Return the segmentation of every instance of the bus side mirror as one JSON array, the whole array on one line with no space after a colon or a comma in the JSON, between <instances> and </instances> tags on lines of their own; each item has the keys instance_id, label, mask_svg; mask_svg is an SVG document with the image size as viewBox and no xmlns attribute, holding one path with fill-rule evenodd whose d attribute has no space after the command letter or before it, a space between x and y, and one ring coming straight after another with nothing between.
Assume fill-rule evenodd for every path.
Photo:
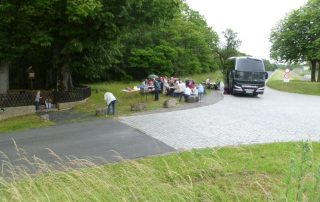
<instances>
[{"instance_id":1,"label":"bus side mirror","mask_svg":"<svg viewBox=\"0 0 320 202\"><path fill-rule=\"evenodd\" d=\"M269 73L265 72L265 79L268 79L268 74Z\"/></svg>"}]
</instances>

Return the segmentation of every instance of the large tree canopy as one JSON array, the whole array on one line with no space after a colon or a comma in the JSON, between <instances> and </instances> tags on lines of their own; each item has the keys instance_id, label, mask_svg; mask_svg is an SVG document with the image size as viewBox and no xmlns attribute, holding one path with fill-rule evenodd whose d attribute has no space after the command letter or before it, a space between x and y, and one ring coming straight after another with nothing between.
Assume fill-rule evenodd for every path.
<instances>
[{"instance_id":1,"label":"large tree canopy","mask_svg":"<svg viewBox=\"0 0 320 202\"><path fill-rule=\"evenodd\" d=\"M77 67L80 63L90 65L105 63L109 63L111 49L113 49L113 42L117 37L117 19L123 17L124 10L128 2L124 1L114 1L88 0L45 0L23 1L7 1L1 3L1 9L5 15L1 21L0 42L1 52L7 53L7 55L1 55L1 60L23 60L27 63L44 68L49 71L53 69L57 72L57 76L61 89L67 89L72 86L71 74L73 67Z\"/></svg>"},{"instance_id":2,"label":"large tree canopy","mask_svg":"<svg viewBox=\"0 0 320 202\"><path fill-rule=\"evenodd\" d=\"M316 63L320 61L320 0L309 0L305 5L298 9L293 11L274 28L271 33L270 40L272 44L271 51L271 57L279 61L284 62L289 62L310 61L312 65L312 75L311 80L315 82L315 75ZM320 80L319 76L318 81Z\"/></svg>"},{"instance_id":3,"label":"large tree canopy","mask_svg":"<svg viewBox=\"0 0 320 202\"><path fill-rule=\"evenodd\" d=\"M218 41L218 36L207 24L205 20L198 12L194 11L187 6L184 0L31 0L24 1L16 0L1 0L0 5L0 64L11 64L11 70L17 74L13 79L19 85L25 76L25 69L32 64L38 76L37 81L40 87L45 83L47 88L56 88L58 83L59 90L67 90L73 86L73 81L92 81L108 79L139 79L150 73L173 75L178 75L212 71L218 69L219 61L215 58Z\"/></svg>"},{"instance_id":4,"label":"large tree canopy","mask_svg":"<svg viewBox=\"0 0 320 202\"><path fill-rule=\"evenodd\" d=\"M217 65L214 60L213 53L213 49L216 45L218 40L217 34L210 29L203 18L199 13L191 10L187 6L183 7L183 12L173 18L172 20L163 22L155 26L153 25L144 25L133 30L133 32L124 36L124 42L126 50L123 51L124 55L121 66L128 71L125 72L137 75L144 76L151 72L162 74L170 75L174 74L179 75L200 72L206 72L212 70L217 69Z\"/></svg>"}]
</instances>

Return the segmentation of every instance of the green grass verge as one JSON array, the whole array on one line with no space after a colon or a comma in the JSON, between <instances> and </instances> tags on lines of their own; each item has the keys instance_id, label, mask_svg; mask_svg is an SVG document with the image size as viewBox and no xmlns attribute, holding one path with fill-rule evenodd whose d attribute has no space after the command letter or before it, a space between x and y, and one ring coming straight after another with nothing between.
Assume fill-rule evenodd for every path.
<instances>
[{"instance_id":1,"label":"green grass verge","mask_svg":"<svg viewBox=\"0 0 320 202\"><path fill-rule=\"evenodd\" d=\"M283 77L284 73L283 70L277 70L268 81L267 84L268 87L278 90L293 93L305 94L310 95L320 95L320 83L315 82L303 81L297 80L296 78L292 77L290 81L291 82L285 83L283 81Z\"/></svg>"},{"instance_id":2,"label":"green grass verge","mask_svg":"<svg viewBox=\"0 0 320 202\"><path fill-rule=\"evenodd\" d=\"M50 121L41 120L38 116L34 115L29 115L27 116L17 117L4 120L0 122L0 133L6 133L16 131L18 131L30 128L38 128L47 126L54 125L54 123Z\"/></svg>"},{"instance_id":3,"label":"green grass verge","mask_svg":"<svg viewBox=\"0 0 320 202\"><path fill-rule=\"evenodd\" d=\"M3 201L139 201L320 201L320 143L276 143L274 144L249 146L214 149L200 149L163 156L155 157L103 166L73 170L66 172L52 172L43 163L34 163L43 171L49 174L35 177L30 176L23 180L5 180L0 178L0 195Z\"/></svg>"}]
</instances>

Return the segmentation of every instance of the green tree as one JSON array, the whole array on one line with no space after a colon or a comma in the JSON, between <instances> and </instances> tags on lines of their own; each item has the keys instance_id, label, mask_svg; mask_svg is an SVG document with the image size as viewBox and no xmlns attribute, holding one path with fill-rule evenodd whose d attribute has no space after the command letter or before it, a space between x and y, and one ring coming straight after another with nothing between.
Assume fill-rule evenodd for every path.
<instances>
[{"instance_id":1,"label":"green tree","mask_svg":"<svg viewBox=\"0 0 320 202\"><path fill-rule=\"evenodd\" d=\"M3 0L0 4L0 60L1 64L12 64L17 67L13 70L25 68L30 65L34 66L39 73L39 78L47 81L46 87L54 87L57 82L61 90L67 90L73 87L74 81L94 81L98 79L135 78L145 77L150 72L161 74L175 74L180 75L201 72L207 72L217 69L218 65L214 51L217 47L218 41L218 36L207 24L203 16L189 8L183 0L64 0L35 0L31 1Z\"/></svg>"},{"instance_id":2,"label":"green tree","mask_svg":"<svg viewBox=\"0 0 320 202\"><path fill-rule=\"evenodd\" d=\"M96 79L132 79L132 77L139 78L145 76L149 72L159 72L154 70L156 67L170 72L167 67L163 67L171 64L169 61L163 61L159 62L160 59L169 60L171 57L169 52L165 54L156 51L166 49L170 51L172 47L166 47L166 44L160 43L160 39L156 37L158 30L163 28L161 26L168 23L173 18L180 13L181 0L140 0L138 1L132 1L126 8L125 17L121 18L121 24L117 25L119 30L117 33L117 40L113 41L114 55L110 57L111 61L105 64L109 68L98 68L98 70L95 77L90 76L93 74L87 74L85 79L89 80ZM144 58L151 63L146 64L146 61L139 61ZM83 70L76 73L81 74Z\"/></svg>"},{"instance_id":3,"label":"green tree","mask_svg":"<svg viewBox=\"0 0 320 202\"><path fill-rule=\"evenodd\" d=\"M274 28L271 33L270 40L272 44L271 51L271 57L279 61L290 62L290 63L308 60L311 64L311 81L315 81L316 65L320 58L319 50L320 32L320 27L319 23L320 15L319 4L320 6L319 0L311 0L305 5L298 9L293 11ZM320 75L318 75L318 81L320 81Z\"/></svg>"},{"instance_id":4,"label":"green tree","mask_svg":"<svg viewBox=\"0 0 320 202\"><path fill-rule=\"evenodd\" d=\"M223 73L225 73L225 69L224 67L225 62L229 57L242 55L243 54L239 52L238 49L242 43L240 39L238 39L238 34L234 31L231 29L225 29L227 30L223 31L224 41L215 51L219 58Z\"/></svg>"},{"instance_id":5,"label":"green tree","mask_svg":"<svg viewBox=\"0 0 320 202\"><path fill-rule=\"evenodd\" d=\"M278 68L276 64L271 63L269 60L263 59L264 64L266 72L267 71L273 71Z\"/></svg>"},{"instance_id":6,"label":"green tree","mask_svg":"<svg viewBox=\"0 0 320 202\"><path fill-rule=\"evenodd\" d=\"M121 38L122 54L119 59L120 63L114 65L113 69L130 77L141 78L152 72L154 73L170 75L181 75L199 72L205 72L217 69L217 65L212 52L218 41L217 34L209 27L204 19L199 13L192 10L181 1L171 15L167 14L166 16L173 16L173 19L163 18L156 23L150 24L142 23L124 33Z\"/></svg>"},{"instance_id":7,"label":"green tree","mask_svg":"<svg viewBox=\"0 0 320 202\"><path fill-rule=\"evenodd\" d=\"M9 66L16 60L20 59L30 50L32 51L29 38L30 38L32 31L32 26L30 26L30 22L33 11L28 9L30 2L14 0L2 0L0 3L0 68L1 72L8 72ZM9 79L9 74L5 74L1 80L1 89L2 89L0 93L4 93L8 90L9 86L7 82L2 82Z\"/></svg>"}]
</instances>

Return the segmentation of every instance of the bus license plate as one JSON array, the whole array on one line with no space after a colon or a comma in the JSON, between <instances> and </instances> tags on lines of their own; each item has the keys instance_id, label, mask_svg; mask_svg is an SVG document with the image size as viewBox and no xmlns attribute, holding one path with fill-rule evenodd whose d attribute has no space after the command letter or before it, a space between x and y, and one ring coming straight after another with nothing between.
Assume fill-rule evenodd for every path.
<instances>
[{"instance_id":1,"label":"bus license plate","mask_svg":"<svg viewBox=\"0 0 320 202\"><path fill-rule=\"evenodd\" d=\"M248 93L253 93L254 90L250 89L246 89L245 92Z\"/></svg>"}]
</instances>

